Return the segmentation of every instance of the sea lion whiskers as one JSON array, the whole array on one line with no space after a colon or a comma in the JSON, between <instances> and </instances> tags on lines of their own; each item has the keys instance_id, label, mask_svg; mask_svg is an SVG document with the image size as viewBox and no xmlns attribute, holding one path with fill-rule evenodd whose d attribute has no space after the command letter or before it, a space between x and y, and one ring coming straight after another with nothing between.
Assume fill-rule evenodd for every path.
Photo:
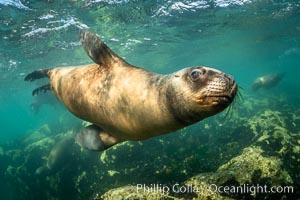
<instances>
[{"instance_id":1,"label":"sea lion whiskers","mask_svg":"<svg viewBox=\"0 0 300 200\"><path fill-rule=\"evenodd\" d=\"M237 91L235 99L234 97L230 105L226 108L226 112L225 113L224 118L228 118L227 117L231 118L232 114L236 109L237 111L237 106L241 105L240 102L244 101L242 93L243 88L239 86L238 85L238 89Z\"/></svg>"}]
</instances>

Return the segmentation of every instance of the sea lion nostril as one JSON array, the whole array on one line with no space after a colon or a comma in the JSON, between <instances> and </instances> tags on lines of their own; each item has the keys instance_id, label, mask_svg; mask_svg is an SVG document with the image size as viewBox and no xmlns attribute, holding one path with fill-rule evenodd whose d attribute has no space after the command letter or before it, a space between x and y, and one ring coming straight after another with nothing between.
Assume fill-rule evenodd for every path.
<instances>
[{"instance_id":1,"label":"sea lion nostril","mask_svg":"<svg viewBox=\"0 0 300 200\"><path fill-rule=\"evenodd\" d=\"M224 74L224 76L230 84L234 84L235 82L235 81L232 75L226 74Z\"/></svg>"}]
</instances>

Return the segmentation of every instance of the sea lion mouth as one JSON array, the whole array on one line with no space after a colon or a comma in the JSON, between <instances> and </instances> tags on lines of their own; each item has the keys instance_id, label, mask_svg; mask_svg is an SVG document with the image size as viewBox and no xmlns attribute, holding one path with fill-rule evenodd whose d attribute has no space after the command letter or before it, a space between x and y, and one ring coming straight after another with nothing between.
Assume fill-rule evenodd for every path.
<instances>
[{"instance_id":1,"label":"sea lion mouth","mask_svg":"<svg viewBox=\"0 0 300 200\"><path fill-rule=\"evenodd\" d=\"M235 95L236 97L237 89L237 85L238 84L234 83L227 94L217 95L212 95L208 97L211 98L216 99L214 100L213 101L213 102L218 103L218 104L226 106L233 102Z\"/></svg>"},{"instance_id":2,"label":"sea lion mouth","mask_svg":"<svg viewBox=\"0 0 300 200\"><path fill-rule=\"evenodd\" d=\"M237 92L237 84L235 83L228 89L224 91L226 92L214 94L208 94L204 96L201 96L198 100L199 103L203 105L216 106L220 106L225 107L232 103Z\"/></svg>"},{"instance_id":3,"label":"sea lion mouth","mask_svg":"<svg viewBox=\"0 0 300 200\"><path fill-rule=\"evenodd\" d=\"M227 95L223 95L225 96L209 96L206 98L210 98L213 105L218 104L218 105L222 105L226 106L230 104L233 100L233 98Z\"/></svg>"},{"instance_id":4,"label":"sea lion mouth","mask_svg":"<svg viewBox=\"0 0 300 200\"><path fill-rule=\"evenodd\" d=\"M227 95L210 95L208 96L202 97L197 100L197 102L203 106L220 106L224 107L229 105L233 100L233 98Z\"/></svg>"}]
</instances>

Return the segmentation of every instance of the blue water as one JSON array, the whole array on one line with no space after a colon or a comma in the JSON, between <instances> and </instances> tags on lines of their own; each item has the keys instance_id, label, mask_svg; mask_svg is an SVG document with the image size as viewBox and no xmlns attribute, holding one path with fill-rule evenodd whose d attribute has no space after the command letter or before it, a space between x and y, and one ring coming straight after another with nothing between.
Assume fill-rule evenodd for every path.
<instances>
[{"instance_id":1,"label":"blue water","mask_svg":"<svg viewBox=\"0 0 300 200\"><path fill-rule=\"evenodd\" d=\"M164 74L173 72L185 67L203 65L219 69L234 76L245 100L249 98L267 98L281 101L284 106L293 105L295 110L299 109L300 95L299 70L300 62L300 1L278 1L230 0L192 1L188 0L176 1L102 0L80 1L40 1L0 0L0 123L1 127L0 144L6 145L23 139L42 126L48 124L53 132L60 133L80 127L82 122L74 117L54 99L40 106L37 112L33 110L31 104L37 100L30 95L33 89L42 84L43 80L33 84L24 81L25 75L36 69L78 65L92 63L79 43L79 30L88 29L96 33L119 55L132 64L155 72ZM285 72L285 77L277 86L269 90L255 92L251 90L252 83L259 76L279 72ZM240 113L244 104L238 102L239 109ZM268 105L262 109L274 108L274 105ZM299 132L299 124L295 124L295 130ZM112 189L107 185L104 190ZM260 111L253 111L253 115Z\"/></svg>"},{"instance_id":2,"label":"blue water","mask_svg":"<svg viewBox=\"0 0 300 200\"><path fill-rule=\"evenodd\" d=\"M210 66L232 74L243 88L248 89L254 79L258 76L274 72L288 72L287 77L281 85L281 92L294 95L299 87L297 70L299 65L299 6L297 1L281 2L270 5L264 1L260 2L218 1L209 3L186 1L181 2L153 3L149 1L100 1L86 6L79 2L65 3L32 2L27 4L20 1L1 1L1 56L0 60L1 80L1 106L1 112L3 117L1 129L8 134L0 135L4 140L18 137L28 130L40 125L45 122L41 118L47 119L45 112L38 115L32 115L28 109L31 99L30 92L34 86L23 82L24 75L36 69L60 66L77 65L91 62L85 54L78 41L78 33L80 29L88 28L102 36L109 46L131 63L159 73L169 73L188 66L203 65Z\"/></svg>"}]
</instances>

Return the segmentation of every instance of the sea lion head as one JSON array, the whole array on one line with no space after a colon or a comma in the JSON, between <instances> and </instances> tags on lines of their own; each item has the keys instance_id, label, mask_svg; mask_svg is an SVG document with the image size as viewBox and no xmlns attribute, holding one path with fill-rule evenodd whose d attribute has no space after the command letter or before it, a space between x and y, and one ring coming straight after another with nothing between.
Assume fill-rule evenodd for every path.
<instances>
[{"instance_id":1,"label":"sea lion head","mask_svg":"<svg viewBox=\"0 0 300 200\"><path fill-rule=\"evenodd\" d=\"M200 67L192 67L181 70L172 74L173 78L173 81L167 93L167 98L170 103L169 108L178 121L180 121L185 124L191 124L220 112L231 104L237 92L237 85L232 76L211 68L199 66Z\"/></svg>"},{"instance_id":2,"label":"sea lion head","mask_svg":"<svg viewBox=\"0 0 300 200\"><path fill-rule=\"evenodd\" d=\"M266 77L260 77L256 79L252 85L252 89L255 90L257 90L263 86L266 82Z\"/></svg>"}]
</instances>

